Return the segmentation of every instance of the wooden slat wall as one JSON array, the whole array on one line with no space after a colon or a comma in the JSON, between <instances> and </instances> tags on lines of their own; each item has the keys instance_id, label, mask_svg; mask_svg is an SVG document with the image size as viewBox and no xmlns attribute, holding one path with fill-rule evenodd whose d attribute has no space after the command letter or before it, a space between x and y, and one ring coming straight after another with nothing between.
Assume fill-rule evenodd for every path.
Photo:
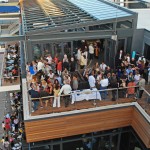
<instances>
[{"instance_id":1,"label":"wooden slat wall","mask_svg":"<svg viewBox=\"0 0 150 150\"><path fill-rule=\"evenodd\" d=\"M127 108L123 108L111 110L95 112L83 114L74 115L56 118L52 118L43 120L39 120L35 121L25 122L25 126L27 142L33 142L57 138L70 136L74 135L87 133L97 131L101 131L110 129L123 127L128 126L131 124L132 120L132 116L134 108L133 107L129 107Z\"/></svg>"},{"instance_id":2,"label":"wooden slat wall","mask_svg":"<svg viewBox=\"0 0 150 150\"><path fill-rule=\"evenodd\" d=\"M143 117L138 111L137 109L134 109L132 122L131 125L139 136L145 145L149 148L150 148L150 125Z\"/></svg>"}]
</instances>

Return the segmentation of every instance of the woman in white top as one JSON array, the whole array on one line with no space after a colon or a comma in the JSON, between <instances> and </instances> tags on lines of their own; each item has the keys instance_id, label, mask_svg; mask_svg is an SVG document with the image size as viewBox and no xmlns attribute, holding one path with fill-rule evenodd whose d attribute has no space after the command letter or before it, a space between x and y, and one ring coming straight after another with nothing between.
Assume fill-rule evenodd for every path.
<instances>
[{"instance_id":1,"label":"woman in white top","mask_svg":"<svg viewBox=\"0 0 150 150\"><path fill-rule=\"evenodd\" d=\"M84 56L85 54L85 66L87 66L88 58L88 52L86 48L83 54Z\"/></svg>"},{"instance_id":2,"label":"woman in white top","mask_svg":"<svg viewBox=\"0 0 150 150\"><path fill-rule=\"evenodd\" d=\"M86 57L82 52L80 63L80 69L84 69L84 68L86 64Z\"/></svg>"},{"instance_id":3,"label":"woman in white top","mask_svg":"<svg viewBox=\"0 0 150 150\"><path fill-rule=\"evenodd\" d=\"M94 57L94 48L92 42L89 46L89 49L90 59L91 61Z\"/></svg>"},{"instance_id":4,"label":"woman in white top","mask_svg":"<svg viewBox=\"0 0 150 150\"><path fill-rule=\"evenodd\" d=\"M134 77L134 81L136 85L137 85L140 79L140 75L138 71L137 71Z\"/></svg>"},{"instance_id":5,"label":"woman in white top","mask_svg":"<svg viewBox=\"0 0 150 150\"><path fill-rule=\"evenodd\" d=\"M65 53L63 60L63 62L68 62L68 58L66 54Z\"/></svg>"},{"instance_id":6,"label":"woman in white top","mask_svg":"<svg viewBox=\"0 0 150 150\"><path fill-rule=\"evenodd\" d=\"M77 59L79 64L80 64L81 54L81 48L79 48L77 52Z\"/></svg>"},{"instance_id":7,"label":"woman in white top","mask_svg":"<svg viewBox=\"0 0 150 150\"><path fill-rule=\"evenodd\" d=\"M131 55L127 54L126 59L129 64L130 62L130 56Z\"/></svg>"}]
</instances>

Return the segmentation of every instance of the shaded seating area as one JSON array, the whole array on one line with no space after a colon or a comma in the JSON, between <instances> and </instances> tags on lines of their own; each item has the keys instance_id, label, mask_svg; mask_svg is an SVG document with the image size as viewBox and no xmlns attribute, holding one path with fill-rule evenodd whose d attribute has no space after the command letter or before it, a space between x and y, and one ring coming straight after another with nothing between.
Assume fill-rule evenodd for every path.
<instances>
[{"instance_id":1,"label":"shaded seating area","mask_svg":"<svg viewBox=\"0 0 150 150\"><path fill-rule=\"evenodd\" d=\"M8 45L8 47L6 49L3 69L3 75L2 84L3 86L13 84L19 84L20 82L20 78L19 76L20 72L19 67L20 69L20 56L18 55L19 53L19 49L18 44L14 44L16 45Z\"/></svg>"}]
</instances>

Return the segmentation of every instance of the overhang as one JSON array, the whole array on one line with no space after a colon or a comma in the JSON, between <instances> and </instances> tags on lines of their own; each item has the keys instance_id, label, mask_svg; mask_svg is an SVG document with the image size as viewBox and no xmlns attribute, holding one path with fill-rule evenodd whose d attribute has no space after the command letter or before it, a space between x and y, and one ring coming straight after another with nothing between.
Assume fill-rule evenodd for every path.
<instances>
[{"instance_id":1,"label":"overhang","mask_svg":"<svg viewBox=\"0 0 150 150\"><path fill-rule=\"evenodd\" d=\"M121 20L119 19L125 20L132 19L134 19L134 16L136 13L107 1L99 0L93 0L95 1L87 0L82 0L84 1L76 0L47 0L39 1L41 0L36 0L30 1L24 0L20 3L22 11L22 17L24 28L24 32L28 35L41 33L45 32L67 32L67 30L72 29L80 29L85 30L85 28L84 27L103 24L106 20L110 20L110 23L114 21L115 20Z\"/></svg>"}]
</instances>

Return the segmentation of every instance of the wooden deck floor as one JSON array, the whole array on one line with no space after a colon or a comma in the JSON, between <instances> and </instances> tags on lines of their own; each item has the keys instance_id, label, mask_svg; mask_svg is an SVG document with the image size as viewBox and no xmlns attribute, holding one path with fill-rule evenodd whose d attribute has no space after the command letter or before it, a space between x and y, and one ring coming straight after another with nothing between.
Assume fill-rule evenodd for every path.
<instances>
[{"instance_id":1,"label":"wooden deck floor","mask_svg":"<svg viewBox=\"0 0 150 150\"><path fill-rule=\"evenodd\" d=\"M46 107L44 105L43 108L41 108L39 107L37 111L31 113L33 114L31 114L32 116L39 115L54 113L63 112L75 110L78 110L92 108L97 107L109 105L113 105L121 103L133 102L136 100L133 98L122 98L124 99L120 99L115 101L101 100L103 101L97 100L95 100L96 105L94 105L94 100L86 101L86 100L78 102L74 103L76 104L71 104L67 107L64 106L64 102L62 100L61 105L61 107L59 108L55 108L50 106L50 105Z\"/></svg>"},{"instance_id":2,"label":"wooden deck floor","mask_svg":"<svg viewBox=\"0 0 150 150\"><path fill-rule=\"evenodd\" d=\"M20 77L17 77L17 79L11 82L10 83L10 79L9 81L5 80L2 80L2 86L5 86L16 85L20 84Z\"/></svg>"}]
</instances>

